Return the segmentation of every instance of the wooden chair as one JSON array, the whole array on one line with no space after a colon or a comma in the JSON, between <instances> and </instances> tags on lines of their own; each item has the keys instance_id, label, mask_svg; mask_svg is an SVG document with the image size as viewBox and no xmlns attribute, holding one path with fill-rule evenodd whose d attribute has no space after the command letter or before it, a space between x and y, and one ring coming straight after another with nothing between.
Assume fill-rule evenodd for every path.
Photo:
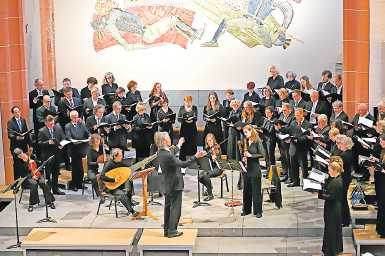
<instances>
[{"instance_id":1,"label":"wooden chair","mask_svg":"<svg viewBox=\"0 0 385 256\"><path fill-rule=\"evenodd\" d=\"M84 195L85 185L87 184L91 184L92 196L93 200L94 198L95 200L94 189L95 191L94 186L92 182L88 177L88 162L87 157L83 157L82 160L83 173L84 173L82 184L82 195Z\"/></svg>"},{"instance_id":2,"label":"wooden chair","mask_svg":"<svg viewBox=\"0 0 385 256\"><path fill-rule=\"evenodd\" d=\"M108 209L110 210L112 203L113 200L114 202L115 214L116 218L118 218L118 214L117 207L118 197L105 191L104 183L103 182L100 177L100 173L96 175L96 180L99 188L100 194L100 198L98 207L97 212L97 214L98 216L100 209L102 203L108 200L111 200L111 204L110 202Z\"/></svg>"}]
</instances>

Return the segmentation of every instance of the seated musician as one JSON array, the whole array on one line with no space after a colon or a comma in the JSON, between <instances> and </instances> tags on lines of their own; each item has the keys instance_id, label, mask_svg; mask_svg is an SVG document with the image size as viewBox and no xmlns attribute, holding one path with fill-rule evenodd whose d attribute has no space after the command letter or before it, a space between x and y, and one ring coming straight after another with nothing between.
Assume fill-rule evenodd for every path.
<instances>
[{"instance_id":1,"label":"seated musician","mask_svg":"<svg viewBox=\"0 0 385 256\"><path fill-rule=\"evenodd\" d=\"M96 179L96 175L99 174L99 159L104 156L103 155L104 149L103 151L103 146L101 142L101 136L98 134L92 134L90 137L89 146L87 150L87 155L88 171L87 175L89 180L91 180L93 188L96 194L99 196L100 194L99 188Z\"/></svg>"},{"instance_id":2,"label":"seated musician","mask_svg":"<svg viewBox=\"0 0 385 256\"><path fill-rule=\"evenodd\" d=\"M133 185L132 181L128 180L127 182L116 189L112 190L107 190L108 193L118 196L118 200L124 205L130 215L131 214L134 218L139 214L133 209L132 198L132 193ZM122 150L118 148L113 148L111 154L111 158L104 166L101 175L101 180L105 183L113 183L117 181L117 179L111 178L106 175L109 171L121 167L129 167L123 161L123 154Z\"/></svg>"},{"instance_id":3,"label":"seated musician","mask_svg":"<svg viewBox=\"0 0 385 256\"><path fill-rule=\"evenodd\" d=\"M17 148L13 151L15 155L23 161L23 165L19 166L23 169L22 171L24 174L29 176L26 181L27 187L30 187L30 192L28 212L33 212L33 206L39 203L38 186L40 186L43 191L44 196L46 203L51 209L55 209L54 203L55 199L53 195L50 191L49 186L45 182L44 176L38 171L38 167L36 163L29 155L19 148Z\"/></svg>"},{"instance_id":4,"label":"seated musician","mask_svg":"<svg viewBox=\"0 0 385 256\"><path fill-rule=\"evenodd\" d=\"M214 197L212 191L213 187L210 178L219 176L223 173L223 169L222 171L218 166L216 162L217 157L221 157L221 149L219 145L217 143L215 137L212 133L208 133L206 136L205 141L205 150L208 154L206 155L208 156L198 160L199 165L203 160L208 160L209 164L207 170L203 170L203 171L200 175L200 179L199 181L205 186L207 190L207 194L208 194L206 198L204 198L204 201L209 201L213 199Z\"/></svg>"}]
</instances>

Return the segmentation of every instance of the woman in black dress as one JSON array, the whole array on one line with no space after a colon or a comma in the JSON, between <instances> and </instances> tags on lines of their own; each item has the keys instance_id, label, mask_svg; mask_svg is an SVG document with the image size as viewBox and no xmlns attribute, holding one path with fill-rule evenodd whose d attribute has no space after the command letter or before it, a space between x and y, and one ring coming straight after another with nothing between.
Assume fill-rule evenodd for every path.
<instances>
[{"instance_id":1,"label":"woman in black dress","mask_svg":"<svg viewBox=\"0 0 385 256\"><path fill-rule=\"evenodd\" d=\"M100 196L99 186L98 185L96 179L96 175L99 174L99 167L98 160L102 155L103 157L103 152L107 153L103 150L104 145L102 145L101 140L101 138L99 134L92 134L90 138L89 145L87 152L88 173L87 174L88 179L91 180L93 189L98 196ZM107 159L102 159L105 160Z\"/></svg>"},{"instance_id":2,"label":"woman in black dress","mask_svg":"<svg viewBox=\"0 0 385 256\"><path fill-rule=\"evenodd\" d=\"M114 94L116 91L118 87L118 86L115 82L115 78L113 74L111 72L107 72L104 77L103 82L102 89L102 93L103 95L110 94ZM107 104L109 104L108 101Z\"/></svg>"},{"instance_id":3,"label":"woman in black dress","mask_svg":"<svg viewBox=\"0 0 385 256\"><path fill-rule=\"evenodd\" d=\"M158 111L161 107L160 103L162 99L168 98L166 96L166 95L162 89L162 85L158 82L154 84L152 89L149 95L150 99L149 102L151 110L150 115L151 120L154 122L157 120L157 115Z\"/></svg>"},{"instance_id":4,"label":"woman in black dress","mask_svg":"<svg viewBox=\"0 0 385 256\"><path fill-rule=\"evenodd\" d=\"M241 126L236 127L235 124L239 123L241 119L242 109L240 108L240 104L241 104L239 100L232 100L230 104L230 105L232 109L228 117L228 122L226 122L224 129L228 129L227 154L228 159L233 159L240 160L241 158L239 154L239 151L237 143L240 139L241 130Z\"/></svg>"},{"instance_id":5,"label":"woman in black dress","mask_svg":"<svg viewBox=\"0 0 385 256\"><path fill-rule=\"evenodd\" d=\"M262 93L263 96L261 100L260 99L260 104L262 107L264 109L269 106L273 107L274 109L276 101L273 97L271 88L267 86L263 88Z\"/></svg>"},{"instance_id":6,"label":"woman in black dress","mask_svg":"<svg viewBox=\"0 0 385 256\"><path fill-rule=\"evenodd\" d=\"M204 107L203 112L203 120L207 122L206 123L204 130L204 139L208 133L212 133L215 137L217 142L220 143L223 141L222 123L220 117L222 117L224 112L223 106L220 103L217 95L216 92L209 92L208 97L208 102L206 106Z\"/></svg>"},{"instance_id":7,"label":"woman in black dress","mask_svg":"<svg viewBox=\"0 0 385 256\"><path fill-rule=\"evenodd\" d=\"M128 105L132 106L131 109L131 110L127 116L127 119L130 120L137 114L136 109L136 105L132 105L139 102L142 102L142 99L141 94L139 90L137 90L137 82L132 80L128 83L127 87L128 91L126 95Z\"/></svg>"},{"instance_id":8,"label":"woman in black dress","mask_svg":"<svg viewBox=\"0 0 385 256\"><path fill-rule=\"evenodd\" d=\"M185 143L183 143L180 152L179 158L184 161L186 160L186 156L193 156L197 151L197 129L196 124L198 113L197 107L192 105L192 96L184 96L184 106L181 106L178 113L178 120L181 124L180 133L180 137L185 137Z\"/></svg>"},{"instance_id":9,"label":"woman in black dress","mask_svg":"<svg viewBox=\"0 0 385 256\"><path fill-rule=\"evenodd\" d=\"M249 124L243 128L244 138L242 147L243 159L247 172L244 175L243 203L243 208L241 216L245 216L251 213L253 208L253 214L258 218L262 218L262 205L261 182L261 176L262 178L261 169L259 163L259 159L264 157L264 151L261 139L259 137L258 133Z\"/></svg>"},{"instance_id":10,"label":"woman in black dress","mask_svg":"<svg viewBox=\"0 0 385 256\"><path fill-rule=\"evenodd\" d=\"M175 122L175 118L170 118L170 116L174 113L171 108L169 108L168 102L168 98L163 98L160 103L161 107L158 111L157 116L157 121L159 121L158 131L163 132L167 132L170 137L172 143L173 141L173 125Z\"/></svg>"},{"instance_id":11,"label":"woman in black dress","mask_svg":"<svg viewBox=\"0 0 385 256\"><path fill-rule=\"evenodd\" d=\"M347 193L352 179L351 173L352 173L353 154L352 152L353 142L351 138L345 135L336 135L336 144L338 149L331 155L336 155L341 157L343 161L343 170L342 174L343 186L342 209L342 225L345 227L349 226L350 222L350 209L348 203Z\"/></svg>"},{"instance_id":12,"label":"woman in black dress","mask_svg":"<svg viewBox=\"0 0 385 256\"><path fill-rule=\"evenodd\" d=\"M146 157L148 157L150 152L150 147L153 141L152 134L152 128L150 116L145 112L145 105L141 102L136 105L137 115L134 116L132 126L133 132L132 136L133 140L133 146L136 150L136 157L137 161L139 161Z\"/></svg>"},{"instance_id":13,"label":"woman in black dress","mask_svg":"<svg viewBox=\"0 0 385 256\"><path fill-rule=\"evenodd\" d=\"M324 190L318 193L318 198L325 200L324 209L324 231L323 240L322 251L325 256L335 256L343 252L342 227L342 217L341 213L342 209L342 205L343 183L341 175L342 168L340 164L336 162L331 162L328 168L329 178L325 182L324 186Z\"/></svg>"}]
</instances>

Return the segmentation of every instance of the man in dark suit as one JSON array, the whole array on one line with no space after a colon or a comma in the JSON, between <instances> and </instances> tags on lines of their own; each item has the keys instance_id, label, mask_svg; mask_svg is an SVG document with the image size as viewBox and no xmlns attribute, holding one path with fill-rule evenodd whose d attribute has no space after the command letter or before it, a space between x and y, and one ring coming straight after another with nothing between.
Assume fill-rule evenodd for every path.
<instances>
[{"instance_id":1,"label":"man in dark suit","mask_svg":"<svg viewBox=\"0 0 385 256\"><path fill-rule=\"evenodd\" d=\"M317 122L317 118L320 114L324 114L328 116L330 115L330 110L329 106L326 102L319 99L319 92L315 90L313 90L312 92L311 90L310 97L311 101L308 103L308 107L306 108L310 111L309 120L310 124L315 125Z\"/></svg>"},{"instance_id":2,"label":"man in dark suit","mask_svg":"<svg viewBox=\"0 0 385 256\"><path fill-rule=\"evenodd\" d=\"M94 109L94 115L89 116L86 121L86 126L87 128L91 134L100 132L98 130L98 126L103 123L106 123L106 120L104 116L105 108L103 105L96 105Z\"/></svg>"},{"instance_id":3,"label":"man in dark suit","mask_svg":"<svg viewBox=\"0 0 385 256\"><path fill-rule=\"evenodd\" d=\"M331 92L331 93L335 93L342 96L341 97L342 99L343 91L343 83L342 85L343 81L342 74L335 74L333 77L335 87L334 85L334 87Z\"/></svg>"},{"instance_id":4,"label":"man in dark suit","mask_svg":"<svg viewBox=\"0 0 385 256\"><path fill-rule=\"evenodd\" d=\"M333 102L332 107L333 107L333 111L330 118L330 123L334 122L338 120L346 122L349 122L349 118L347 114L343 111L343 104L342 102L337 100L338 101Z\"/></svg>"},{"instance_id":5,"label":"man in dark suit","mask_svg":"<svg viewBox=\"0 0 385 256\"><path fill-rule=\"evenodd\" d=\"M304 110L310 110L308 109L309 107L308 102L305 101L302 97L301 91L299 90L294 90L292 93L292 100L290 100L290 103L292 107L292 108L294 112L297 108L301 108ZM308 117L307 112L304 112L304 116L307 118Z\"/></svg>"},{"instance_id":6,"label":"man in dark suit","mask_svg":"<svg viewBox=\"0 0 385 256\"><path fill-rule=\"evenodd\" d=\"M51 115L57 114L57 110L56 107L51 105L51 100L50 96L46 95L44 96L43 97L43 103L36 111L37 118L38 124L38 129L40 129L45 126L45 120L46 116L50 114Z\"/></svg>"},{"instance_id":7,"label":"man in dark suit","mask_svg":"<svg viewBox=\"0 0 385 256\"><path fill-rule=\"evenodd\" d=\"M82 102L80 98L73 97L73 91L71 87L67 87L63 89L64 96L65 96L60 102L58 107L59 107L60 116L59 117L59 121L62 127L64 128L67 123L70 122L69 113L73 110L77 110L80 114L82 117Z\"/></svg>"},{"instance_id":8,"label":"man in dark suit","mask_svg":"<svg viewBox=\"0 0 385 256\"><path fill-rule=\"evenodd\" d=\"M10 150L12 154L13 158L14 174L14 178L15 180L24 175L21 172L23 168L21 167L23 164L19 157L14 153L15 148L19 148L26 152L32 152L32 143L30 138L30 134L22 136L20 134L27 133L28 129L25 119L21 117L21 109L17 106L11 107L11 112L13 116L8 122L7 125L8 137L10 140Z\"/></svg>"},{"instance_id":9,"label":"man in dark suit","mask_svg":"<svg viewBox=\"0 0 385 256\"><path fill-rule=\"evenodd\" d=\"M282 168L282 172L284 176L283 182L284 181L288 184L292 182L289 176L290 168L290 158L289 153L290 141L286 140L278 140L278 145L280 152ZM286 127L290 125L294 118L291 105L288 103L283 103L282 107L282 111L279 116L278 121L276 126L275 124L275 128L279 133L282 129L282 128ZM281 122L286 125L280 125L279 122Z\"/></svg>"},{"instance_id":10,"label":"man in dark suit","mask_svg":"<svg viewBox=\"0 0 385 256\"><path fill-rule=\"evenodd\" d=\"M304 130L308 130L310 126L308 121L304 117L304 110L300 108L296 108L294 116L295 116L295 120L293 120L288 128L289 133L292 137L290 141L289 153L290 157L290 173L292 182L287 186L292 187L300 186L299 167L301 166L303 173L303 178L306 178L308 175L307 161L308 149L308 140L305 134Z\"/></svg>"},{"instance_id":11,"label":"man in dark suit","mask_svg":"<svg viewBox=\"0 0 385 256\"><path fill-rule=\"evenodd\" d=\"M46 168L46 177L51 186L53 194L60 195L64 195L65 193L60 191L58 187L59 163L62 162L61 156L63 155L63 147L59 143L66 138L61 127L57 124L55 124L55 120L53 116L49 115L46 118L45 127L41 128L39 132L38 139L38 144L40 148L41 156L41 161L46 161L49 157L54 156L53 160L50 163Z\"/></svg>"},{"instance_id":12,"label":"man in dark suit","mask_svg":"<svg viewBox=\"0 0 385 256\"><path fill-rule=\"evenodd\" d=\"M97 105L101 105L106 106L106 103L104 99L98 97L100 96L99 89L96 87L91 90L91 96L88 98L84 100L84 104L83 107L84 111L84 115L85 119L92 115L92 112L95 106Z\"/></svg>"},{"instance_id":13,"label":"man in dark suit","mask_svg":"<svg viewBox=\"0 0 385 256\"><path fill-rule=\"evenodd\" d=\"M123 150L127 150L127 135L131 128L131 126L127 124L123 124L125 125L114 125L111 129L109 134L108 135L108 143L110 148L119 148ZM119 121L125 121L127 120L125 115L121 113L122 107L121 102L117 101L113 103L113 110L110 114L105 117L105 121L109 124L115 124Z\"/></svg>"},{"instance_id":14,"label":"man in dark suit","mask_svg":"<svg viewBox=\"0 0 385 256\"><path fill-rule=\"evenodd\" d=\"M318 85L317 90L320 92L325 91L329 93L331 93L335 90L335 86L330 82L330 79L332 79L332 72L328 70L326 70L322 72L322 81L318 83Z\"/></svg>"},{"instance_id":15,"label":"man in dark suit","mask_svg":"<svg viewBox=\"0 0 385 256\"><path fill-rule=\"evenodd\" d=\"M33 111L33 120L34 128L37 133L38 129L38 122L36 114L36 110L42 105L42 97L45 95L49 95L49 94L48 90L44 89L44 83L42 79L37 78L34 82L35 89L30 92L29 93L29 106Z\"/></svg>"},{"instance_id":16,"label":"man in dark suit","mask_svg":"<svg viewBox=\"0 0 385 256\"><path fill-rule=\"evenodd\" d=\"M72 170L72 182L71 187L73 191L77 191L77 190L82 188L83 174L84 170L82 164L82 159L86 154L88 143L83 141L84 142L74 142L70 145L69 149L71 158ZM90 134L85 125L81 118L80 119L77 111L71 111L70 116L71 122L65 125L65 134L68 140L87 140Z\"/></svg>"},{"instance_id":17,"label":"man in dark suit","mask_svg":"<svg viewBox=\"0 0 385 256\"><path fill-rule=\"evenodd\" d=\"M81 89L80 96L83 101L91 97L91 93L94 88L96 88L96 86L98 82L96 78L94 77L89 77L87 80L87 86Z\"/></svg>"},{"instance_id":18,"label":"man in dark suit","mask_svg":"<svg viewBox=\"0 0 385 256\"><path fill-rule=\"evenodd\" d=\"M182 196L184 185L182 172L180 173L181 168L186 168L198 158L203 157L206 153L201 151L196 153L189 161L180 161L175 155L184 142L184 138L181 138L178 143L177 147L173 148L170 148L171 144L171 140L167 132L158 132L155 137L155 141L158 148L158 155L159 167L164 177L165 197L164 220L164 236L169 238L174 237L181 236L184 232L178 232L177 228L181 214Z\"/></svg>"},{"instance_id":19,"label":"man in dark suit","mask_svg":"<svg viewBox=\"0 0 385 256\"><path fill-rule=\"evenodd\" d=\"M72 86L71 83L72 83L70 79L68 78L64 78L62 83L63 87L63 88L58 91L60 94L64 94L65 88L70 88L71 91L74 98L79 98L80 100L80 95L78 90L76 88L70 87ZM61 97L57 97L56 95L55 100L55 105L57 105L58 106L63 98Z\"/></svg>"}]
</instances>

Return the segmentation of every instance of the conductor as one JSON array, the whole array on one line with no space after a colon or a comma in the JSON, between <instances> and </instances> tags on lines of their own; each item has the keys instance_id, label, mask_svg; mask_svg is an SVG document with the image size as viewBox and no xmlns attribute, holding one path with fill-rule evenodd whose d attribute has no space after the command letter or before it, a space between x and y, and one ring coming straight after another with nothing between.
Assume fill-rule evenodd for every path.
<instances>
[{"instance_id":1,"label":"conductor","mask_svg":"<svg viewBox=\"0 0 385 256\"><path fill-rule=\"evenodd\" d=\"M198 158L205 156L208 153L201 151L197 152L189 161L180 161L175 155L180 149L185 140L181 137L176 147L171 147L171 140L167 132L158 132L155 137L155 141L158 147L158 159L160 168L164 177L165 191L164 223L164 236L169 238L181 236L184 232L179 232L177 228L181 214L182 194L184 186L183 175L180 170L187 167L191 164Z\"/></svg>"}]
</instances>

